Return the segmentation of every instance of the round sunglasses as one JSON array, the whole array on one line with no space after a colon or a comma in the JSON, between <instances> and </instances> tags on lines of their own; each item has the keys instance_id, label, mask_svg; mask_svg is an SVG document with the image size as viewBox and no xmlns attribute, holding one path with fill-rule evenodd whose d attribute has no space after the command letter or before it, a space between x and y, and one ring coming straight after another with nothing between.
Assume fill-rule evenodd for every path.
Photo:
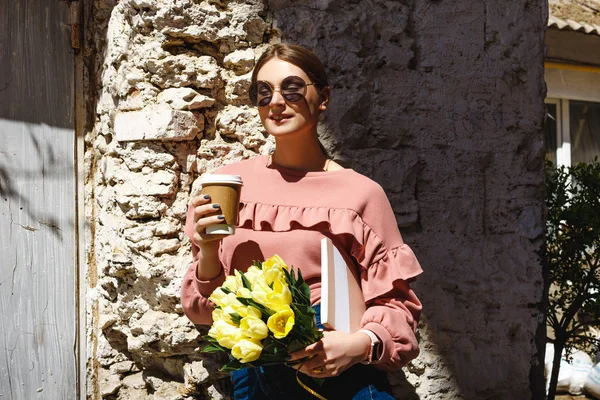
<instances>
[{"instance_id":1,"label":"round sunglasses","mask_svg":"<svg viewBox=\"0 0 600 400\"><path fill-rule=\"evenodd\" d=\"M259 107L267 106L271 102L274 92L278 90L284 99L292 103L298 102L304 99L307 91L307 86L314 85L314 83L306 83L301 77L295 76L287 76L281 83L281 85L274 88L266 81L256 81L250 86L249 97L252 104Z\"/></svg>"}]
</instances>

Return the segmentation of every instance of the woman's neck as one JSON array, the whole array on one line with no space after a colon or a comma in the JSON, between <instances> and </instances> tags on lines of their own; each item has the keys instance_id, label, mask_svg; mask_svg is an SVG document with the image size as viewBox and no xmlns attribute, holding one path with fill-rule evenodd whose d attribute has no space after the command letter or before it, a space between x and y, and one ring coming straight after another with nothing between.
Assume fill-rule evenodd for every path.
<instances>
[{"instance_id":1,"label":"woman's neck","mask_svg":"<svg viewBox=\"0 0 600 400\"><path fill-rule=\"evenodd\" d=\"M279 137L276 141L276 149L271 158L273 163L285 168L306 171L317 171L324 170L327 158L321 149L320 144L315 134L308 138Z\"/></svg>"}]
</instances>

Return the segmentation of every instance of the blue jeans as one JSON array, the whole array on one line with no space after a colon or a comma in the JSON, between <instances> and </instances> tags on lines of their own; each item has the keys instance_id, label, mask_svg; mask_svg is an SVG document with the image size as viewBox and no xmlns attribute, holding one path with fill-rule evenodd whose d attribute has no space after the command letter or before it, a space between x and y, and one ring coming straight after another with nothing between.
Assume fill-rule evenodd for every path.
<instances>
[{"instance_id":1,"label":"blue jeans","mask_svg":"<svg viewBox=\"0 0 600 400\"><path fill-rule=\"evenodd\" d=\"M231 373L235 400L315 400L316 398L298 384L296 380L296 370L284 365L242 369ZM320 388L310 377L302 374L298 375L304 384L310 387L322 396L330 400L395 400L389 393L390 386L385 373L370 366L361 364L356 364L336 377L327 378ZM317 324L318 328L324 328L320 323L320 305L315 305Z\"/></svg>"}]
</instances>

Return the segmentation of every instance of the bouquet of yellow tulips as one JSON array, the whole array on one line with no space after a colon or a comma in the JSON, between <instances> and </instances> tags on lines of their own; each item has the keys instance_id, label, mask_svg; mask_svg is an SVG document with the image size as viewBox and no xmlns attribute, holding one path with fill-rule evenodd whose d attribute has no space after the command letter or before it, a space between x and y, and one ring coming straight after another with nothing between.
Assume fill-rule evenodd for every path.
<instances>
[{"instance_id":1,"label":"bouquet of yellow tulips","mask_svg":"<svg viewBox=\"0 0 600 400\"><path fill-rule=\"evenodd\" d=\"M294 268L289 269L279 256L275 255L262 263L257 261L244 273L236 270L234 276L228 276L222 286L214 290L209 299L216 305L212 314L213 323L208 333L204 338L210 344L202 350L208 352L227 352L230 356L230 361L220 370L231 371L243 368L285 363L289 354L319 340L323 333L316 328L315 312L310 305L310 290L299 269L295 274Z\"/></svg>"}]
</instances>

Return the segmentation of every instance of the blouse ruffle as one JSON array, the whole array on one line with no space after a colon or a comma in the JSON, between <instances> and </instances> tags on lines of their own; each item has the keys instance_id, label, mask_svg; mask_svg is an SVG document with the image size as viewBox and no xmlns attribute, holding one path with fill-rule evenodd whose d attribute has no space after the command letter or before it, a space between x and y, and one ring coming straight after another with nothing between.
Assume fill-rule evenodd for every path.
<instances>
[{"instance_id":1,"label":"blouse ruffle","mask_svg":"<svg viewBox=\"0 0 600 400\"><path fill-rule=\"evenodd\" d=\"M389 249L373 229L361 217L357 212L349 209L340 209L325 207L310 207L275 205L245 201L240 204L240 210L238 226L260 231L266 230L277 232L286 232L300 227L309 229L317 225L325 223L333 236L343 235L347 234L354 238L350 254L359 262L362 288L367 302L392 290L394 282L398 280L409 280L420 274L422 270L419 263L410 247L398 239L399 244L393 248Z\"/></svg>"}]
</instances>

